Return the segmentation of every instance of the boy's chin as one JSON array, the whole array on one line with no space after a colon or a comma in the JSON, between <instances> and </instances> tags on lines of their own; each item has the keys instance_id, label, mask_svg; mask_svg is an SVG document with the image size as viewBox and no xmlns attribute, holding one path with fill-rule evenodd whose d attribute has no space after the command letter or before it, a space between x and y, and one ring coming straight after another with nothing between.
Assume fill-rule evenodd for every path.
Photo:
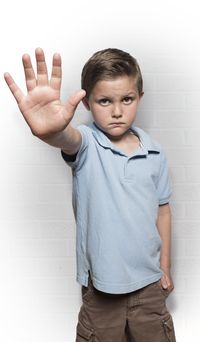
<instances>
[{"instance_id":1,"label":"boy's chin","mask_svg":"<svg viewBox=\"0 0 200 342\"><path fill-rule=\"evenodd\" d=\"M104 133L106 136L107 134L107 137L111 138L109 139L117 140L124 136L125 135L129 132L129 128L127 129L116 129L112 130L114 129L107 131L109 130L105 130Z\"/></svg>"}]
</instances>

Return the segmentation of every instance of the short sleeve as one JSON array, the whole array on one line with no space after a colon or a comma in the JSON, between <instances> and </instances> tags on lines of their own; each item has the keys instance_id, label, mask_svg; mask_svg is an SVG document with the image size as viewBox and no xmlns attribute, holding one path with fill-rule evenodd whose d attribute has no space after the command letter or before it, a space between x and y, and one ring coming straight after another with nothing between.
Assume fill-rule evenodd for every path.
<instances>
[{"instance_id":1,"label":"short sleeve","mask_svg":"<svg viewBox=\"0 0 200 342\"><path fill-rule=\"evenodd\" d=\"M72 155L70 155L66 154L63 150L61 150L61 154L66 163L73 169L76 169L81 167L84 163L86 158L88 143L88 137L90 129L85 125L81 125L77 127L81 135L81 145L79 150L76 154Z\"/></svg>"},{"instance_id":2,"label":"short sleeve","mask_svg":"<svg viewBox=\"0 0 200 342\"><path fill-rule=\"evenodd\" d=\"M159 203L159 205L163 205L169 203L170 198L172 191L171 184L171 180L169 174L169 170L167 160L165 155L163 151L161 149L160 156L160 170L157 185L157 192Z\"/></svg>"}]
</instances>

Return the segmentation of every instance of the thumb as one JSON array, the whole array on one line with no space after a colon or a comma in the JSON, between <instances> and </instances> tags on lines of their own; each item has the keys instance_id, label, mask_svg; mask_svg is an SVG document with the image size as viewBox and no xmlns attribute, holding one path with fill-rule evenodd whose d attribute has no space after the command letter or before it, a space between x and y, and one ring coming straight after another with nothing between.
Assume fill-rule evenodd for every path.
<instances>
[{"instance_id":1,"label":"thumb","mask_svg":"<svg viewBox=\"0 0 200 342\"><path fill-rule=\"evenodd\" d=\"M68 115L73 116L76 109L81 100L85 97L86 93L86 91L82 89L78 91L70 96L68 100L65 105L66 110L67 110Z\"/></svg>"}]
</instances>

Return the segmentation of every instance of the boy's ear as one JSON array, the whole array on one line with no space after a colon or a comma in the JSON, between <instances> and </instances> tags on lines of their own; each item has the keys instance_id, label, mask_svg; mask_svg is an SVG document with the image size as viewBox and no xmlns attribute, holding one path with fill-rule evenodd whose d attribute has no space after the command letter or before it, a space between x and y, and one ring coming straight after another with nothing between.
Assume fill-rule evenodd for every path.
<instances>
[{"instance_id":1,"label":"boy's ear","mask_svg":"<svg viewBox=\"0 0 200 342\"><path fill-rule=\"evenodd\" d=\"M90 109L89 103L87 98L84 98L82 101L82 102L87 110L91 110Z\"/></svg>"},{"instance_id":2,"label":"boy's ear","mask_svg":"<svg viewBox=\"0 0 200 342\"><path fill-rule=\"evenodd\" d=\"M143 97L144 93L143 91L140 95L140 99Z\"/></svg>"}]
</instances>

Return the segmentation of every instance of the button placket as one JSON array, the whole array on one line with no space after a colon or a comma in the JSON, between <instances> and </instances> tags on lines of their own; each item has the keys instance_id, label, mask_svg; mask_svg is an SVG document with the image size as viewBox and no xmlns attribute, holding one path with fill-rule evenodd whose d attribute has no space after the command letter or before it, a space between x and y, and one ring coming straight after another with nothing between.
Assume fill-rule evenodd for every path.
<instances>
[{"instance_id":1,"label":"button placket","mask_svg":"<svg viewBox=\"0 0 200 342\"><path fill-rule=\"evenodd\" d=\"M133 156L129 156L131 157L127 157L125 160L124 169L124 178L127 182L128 181L132 182L134 180L132 176L131 179L128 175L128 168L131 166L129 165L132 161L133 162L134 157Z\"/></svg>"},{"instance_id":2,"label":"button placket","mask_svg":"<svg viewBox=\"0 0 200 342\"><path fill-rule=\"evenodd\" d=\"M146 154L136 154L138 155L134 155L126 158L128 159L125 160L124 169L124 178L126 181L130 181L130 182L134 180L133 177L134 176L130 177L128 175L128 168L130 167L134 167L134 164L132 164L138 160L136 159L146 158ZM132 165L129 164L131 163Z\"/></svg>"},{"instance_id":3,"label":"button placket","mask_svg":"<svg viewBox=\"0 0 200 342\"><path fill-rule=\"evenodd\" d=\"M124 164L124 179L126 179L127 169L128 158L126 158Z\"/></svg>"}]
</instances>

